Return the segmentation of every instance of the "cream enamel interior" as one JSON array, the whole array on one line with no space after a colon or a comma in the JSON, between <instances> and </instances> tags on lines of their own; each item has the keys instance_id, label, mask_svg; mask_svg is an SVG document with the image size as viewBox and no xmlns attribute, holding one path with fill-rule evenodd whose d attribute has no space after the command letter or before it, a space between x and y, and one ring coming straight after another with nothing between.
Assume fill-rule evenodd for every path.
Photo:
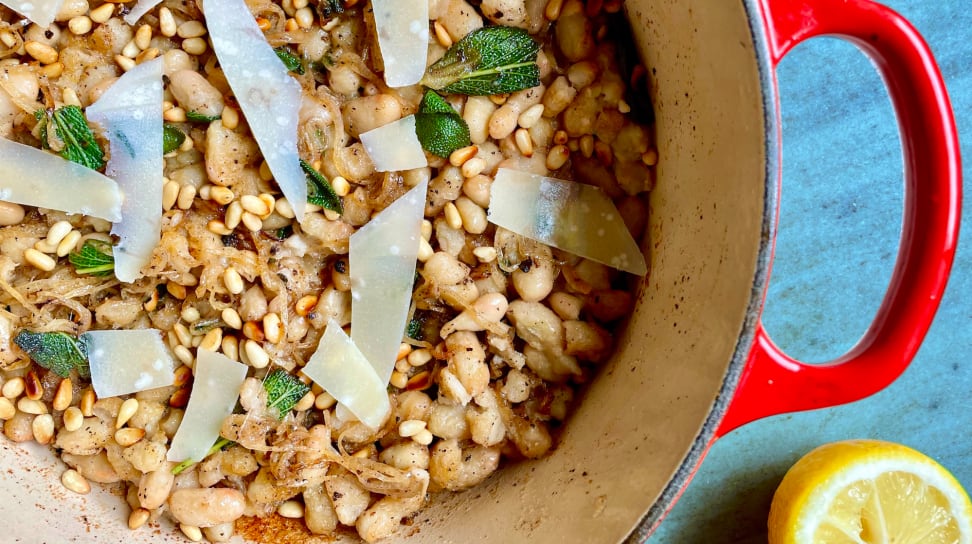
<instances>
[{"instance_id":1,"label":"cream enamel interior","mask_svg":"<svg viewBox=\"0 0 972 544\"><path fill-rule=\"evenodd\" d=\"M416 518L408 542L532 542L616 542L624 539L652 511L639 536L673 500L669 481L699 454L711 432L711 414L721 391L733 389L740 356L747 348L745 330L760 295L769 235L767 171L772 171L761 77L745 3L720 0L631 0L625 5L649 70L651 93L656 113L659 160L656 188L652 194L649 240L650 277L640 286L639 305L626 331L615 338L621 350L593 382L550 457L504 469L481 486L460 494L440 497ZM126 526L128 508L119 497L98 490L83 498L66 491L58 483L63 467L41 448L18 446L0 440L0 494L0 518L5 519L5 542L186 542L180 534L146 528L131 533Z\"/></svg>"}]
</instances>

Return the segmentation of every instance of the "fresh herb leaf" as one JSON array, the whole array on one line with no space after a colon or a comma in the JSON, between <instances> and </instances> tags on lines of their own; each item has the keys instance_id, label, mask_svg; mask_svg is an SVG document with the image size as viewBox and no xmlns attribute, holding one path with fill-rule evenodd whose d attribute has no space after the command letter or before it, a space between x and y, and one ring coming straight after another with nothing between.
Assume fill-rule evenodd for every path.
<instances>
[{"instance_id":1,"label":"fresh herb leaf","mask_svg":"<svg viewBox=\"0 0 972 544\"><path fill-rule=\"evenodd\" d=\"M268 394L267 408L271 409L276 408L278 415L281 419L290 412L300 399L310 391L310 386L302 382L295 376L281 369L274 369L265 379L263 385Z\"/></svg>"},{"instance_id":2,"label":"fresh herb leaf","mask_svg":"<svg viewBox=\"0 0 972 544\"><path fill-rule=\"evenodd\" d=\"M344 7L341 0L320 0L317 5L317 9L318 13L323 20L344 12Z\"/></svg>"},{"instance_id":3,"label":"fresh herb leaf","mask_svg":"<svg viewBox=\"0 0 972 544\"><path fill-rule=\"evenodd\" d=\"M471 141L468 125L449 103L430 89L425 95L415 116L416 130L416 136L425 150L440 157L448 157L453 151L470 145Z\"/></svg>"},{"instance_id":4,"label":"fresh herb leaf","mask_svg":"<svg viewBox=\"0 0 972 544\"><path fill-rule=\"evenodd\" d=\"M37 364L65 378L69 376L71 371L77 369L82 378L90 376L85 346L83 342L68 334L61 332L34 332L23 329L14 339L15 343Z\"/></svg>"},{"instance_id":5,"label":"fresh herb leaf","mask_svg":"<svg viewBox=\"0 0 972 544\"><path fill-rule=\"evenodd\" d=\"M234 442L225 438L220 437L214 445L208 450L203 459L198 460L189 459L185 460L173 467L172 472L173 475L178 475L193 465L214 454L234 444Z\"/></svg>"},{"instance_id":6,"label":"fresh herb leaf","mask_svg":"<svg viewBox=\"0 0 972 544\"><path fill-rule=\"evenodd\" d=\"M274 51L278 57L289 71L297 73L298 75L302 75L306 72L300 58L292 53L288 47L284 46L281 46L274 49Z\"/></svg>"},{"instance_id":7,"label":"fresh herb leaf","mask_svg":"<svg viewBox=\"0 0 972 544\"><path fill-rule=\"evenodd\" d=\"M221 119L221 115L207 115L194 111L187 111L186 116L187 120L193 122L210 122Z\"/></svg>"},{"instance_id":8,"label":"fresh herb leaf","mask_svg":"<svg viewBox=\"0 0 972 544\"><path fill-rule=\"evenodd\" d=\"M184 143L186 136L180 129L170 124L164 124L163 131L163 154L167 154L179 148Z\"/></svg>"},{"instance_id":9,"label":"fresh herb leaf","mask_svg":"<svg viewBox=\"0 0 972 544\"><path fill-rule=\"evenodd\" d=\"M406 337L412 339L420 341L423 340L424 335L422 334L423 324L423 320L418 318L414 318L409 321L406 330Z\"/></svg>"},{"instance_id":10,"label":"fresh herb leaf","mask_svg":"<svg viewBox=\"0 0 972 544\"><path fill-rule=\"evenodd\" d=\"M343 203L327 179L307 162L301 159L299 164L307 176L308 194L308 203L343 214Z\"/></svg>"},{"instance_id":11,"label":"fresh herb leaf","mask_svg":"<svg viewBox=\"0 0 972 544\"><path fill-rule=\"evenodd\" d=\"M451 93L474 95L490 95L514 92L540 85L539 70L536 60L540 46L524 29L502 26L488 26L472 31L448 49L443 57L429 67L421 83L430 88Z\"/></svg>"},{"instance_id":12,"label":"fresh herb leaf","mask_svg":"<svg viewBox=\"0 0 972 544\"><path fill-rule=\"evenodd\" d=\"M34 112L40 124L40 133L42 144L46 149L53 149L66 159L92 169L97 170L104 166L104 154L96 140L81 108L73 104L56 109L51 109ZM50 126L54 127L53 135L50 130Z\"/></svg>"},{"instance_id":13,"label":"fresh herb leaf","mask_svg":"<svg viewBox=\"0 0 972 544\"><path fill-rule=\"evenodd\" d=\"M189 328L191 335L204 335L213 329L222 327L224 323L221 318L216 318L200 319L191 324Z\"/></svg>"},{"instance_id":14,"label":"fresh herb leaf","mask_svg":"<svg viewBox=\"0 0 972 544\"><path fill-rule=\"evenodd\" d=\"M74 252L69 255L69 261L75 268L77 274L90 274L94 276L106 276L112 274L114 267L114 260L111 244L103 240L91 239L87 239L80 249Z\"/></svg>"}]
</instances>

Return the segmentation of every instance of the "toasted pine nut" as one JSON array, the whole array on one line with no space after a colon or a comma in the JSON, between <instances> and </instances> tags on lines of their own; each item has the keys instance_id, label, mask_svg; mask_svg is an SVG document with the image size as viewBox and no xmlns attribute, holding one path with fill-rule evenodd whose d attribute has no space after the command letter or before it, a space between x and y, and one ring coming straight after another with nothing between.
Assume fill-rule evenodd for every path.
<instances>
[{"instance_id":1,"label":"toasted pine nut","mask_svg":"<svg viewBox=\"0 0 972 544\"><path fill-rule=\"evenodd\" d=\"M175 204L178 197L181 186L177 181L167 180L163 187L163 209L167 211L171 209Z\"/></svg>"},{"instance_id":2,"label":"toasted pine nut","mask_svg":"<svg viewBox=\"0 0 972 544\"><path fill-rule=\"evenodd\" d=\"M91 417L93 414L93 406L97 399L95 393L92 388L87 388L82 394L79 404L79 409L84 417Z\"/></svg>"},{"instance_id":3,"label":"toasted pine nut","mask_svg":"<svg viewBox=\"0 0 972 544\"><path fill-rule=\"evenodd\" d=\"M128 526L130 530L136 530L145 524L150 519L150 511L144 508L138 508L133 510L128 519Z\"/></svg>"},{"instance_id":4,"label":"toasted pine nut","mask_svg":"<svg viewBox=\"0 0 972 544\"><path fill-rule=\"evenodd\" d=\"M266 339L262 328L262 324L252 321L245 322L242 327L242 332L246 338L260 342Z\"/></svg>"},{"instance_id":5,"label":"toasted pine nut","mask_svg":"<svg viewBox=\"0 0 972 544\"><path fill-rule=\"evenodd\" d=\"M163 120L171 122L187 122L187 116L185 110L181 107L173 107L163 112ZM186 138L184 142L188 142L192 143L192 138Z\"/></svg>"},{"instance_id":6,"label":"toasted pine nut","mask_svg":"<svg viewBox=\"0 0 972 544\"><path fill-rule=\"evenodd\" d=\"M557 170L564 166L569 157L569 149L564 145L556 145L551 148L547 155L545 165L548 170Z\"/></svg>"},{"instance_id":7,"label":"toasted pine nut","mask_svg":"<svg viewBox=\"0 0 972 544\"><path fill-rule=\"evenodd\" d=\"M34 248L27 248L24 252L24 260L29 264L42 271L49 272L53 270L56 266L56 261L51 257L41 252Z\"/></svg>"},{"instance_id":8,"label":"toasted pine nut","mask_svg":"<svg viewBox=\"0 0 972 544\"><path fill-rule=\"evenodd\" d=\"M239 360L239 340L234 336L224 336L221 343L221 349L224 355L232 360L237 361Z\"/></svg>"},{"instance_id":9,"label":"toasted pine nut","mask_svg":"<svg viewBox=\"0 0 972 544\"><path fill-rule=\"evenodd\" d=\"M115 425L115 429L121 429L137 411L139 407L139 401L134 398L129 398L124 401L119 409L119 410Z\"/></svg>"},{"instance_id":10,"label":"toasted pine nut","mask_svg":"<svg viewBox=\"0 0 972 544\"><path fill-rule=\"evenodd\" d=\"M224 272L223 277L224 283L228 291L232 294L241 294L245 287L244 282L242 278L235 268L229 266Z\"/></svg>"},{"instance_id":11,"label":"toasted pine nut","mask_svg":"<svg viewBox=\"0 0 972 544\"><path fill-rule=\"evenodd\" d=\"M169 403L170 406L176 408L184 408L188 403L190 390L187 388L181 388L177 390L170 396Z\"/></svg>"},{"instance_id":12,"label":"toasted pine nut","mask_svg":"<svg viewBox=\"0 0 972 544\"><path fill-rule=\"evenodd\" d=\"M304 518L304 507L301 502L294 500L289 500L284 502L278 507L277 512L279 515L285 518L296 519Z\"/></svg>"},{"instance_id":13,"label":"toasted pine nut","mask_svg":"<svg viewBox=\"0 0 972 544\"><path fill-rule=\"evenodd\" d=\"M444 26L440 22L436 20L433 24L434 32L436 39L439 43L443 47L447 49L453 45L453 40Z\"/></svg>"},{"instance_id":14,"label":"toasted pine nut","mask_svg":"<svg viewBox=\"0 0 972 544\"><path fill-rule=\"evenodd\" d=\"M82 426L84 417L78 407L71 406L64 411L63 418L64 429L69 432L77 430Z\"/></svg>"},{"instance_id":15,"label":"toasted pine nut","mask_svg":"<svg viewBox=\"0 0 972 544\"><path fill-rule=\"evenodd\" d=\"M245 227L252 232L259 232L262 228L262 221L259 216L250 212L244 211L241 216L241 220Z\"/></svg>"},{"instance_id":16,"label":"toasted pine nut","mask_svg":"<svg viewBox=\"0 0 972 544\"><path fill-rule=\"evenodd\" d=\"M177 359L185 365L190 366L194 365L194 357L192 353L187 346L179 344L172 350Z\"/></svg>"},{"instance_id":17,"label":"toasted pine nut","mask_svg":"<svg viewBox=\"0 0 972 544\"><path fill-rule=\"evenodd\" d=\"M185 184L180 189L176 203L176 204L179 209L186 210L190 209L197 192L196 188L190 184Z\"/></svg>"},{"instance_id":18,"label":"toasted pine nut","mask_svg":"<svg viewBox=\"0 0 972 544\"><path fill-rule=\"evenodd\" d=\"M514 139L518 149L523 156L528 157L532 157L534 150L534 145L529 131L525 128L519 128L514 133Z\"/></svg>"},{"instance_id":19,"label":"toasted pine nut","mask_svg":"<svg viewBox=\"0 0 972 544\"><path fill-rule=\"evenodd\" d=\"M295 214L293 208L289 202L286 198L276 199L275 206L275 211L283 217L291 219L295 218Z\"/></svg>"},{"instance_id":20,"label":"toasted pine nut","mask_svg":"<svg viewBox=\"0 0 972 544\"><path fill-rule=\"evenodd\" d=\"M314 12L308 7L305 7L298 9L294 15L294 19L299 27L303 29L307 29L314 25Z\"/></svg>"},{"instance_id":21,"label":"toasted pine nut","mask_svg":"<svg viewBox=\"0 0 972 544\"><path fill-rule=\"evenodd\" d=\"M270 359L269 355L260 344L260 343L253 340L247 340L244 345L244 349L246 356L250 363L254 368L261 369L269 365Z\"/></svg>"},{"instance_id":22,"label":"toasted pine nut","mask_svg":"<svg viewBox=\"0 0 972 544\"><path fill-rule=\"evenodd\" d=\"M22 412L33 415L39 415L48 413L47 407L42 401L30 399L22 396L17 403L17 409Z\"/></svg>"},{"instance_id":23,"label":"toasted pine nut","mask_svg":"<svg viewBox=\"0 0 972 544\"><path fill-rule=\"evenodd\" d=\"M92 30L92 21L87 15L81 15L71 18L68 22L68 29L74 34L80 36L86 34Z\"/></svg>"},{"instance_id":24,"label":"toasted pine nut","mask_svg":"<svg viewBox=\"0 0 972 544\"><path fill-rule=\"evenodd\" d=\"M238 330L242 328L243 324L238 312L232 308L225 308L221 313L221 318L226 325L234 329Z\"/></svg>"},{"instance_id":25,"label":"toasted pine nut","mask_svg":"<svg viewBox=\"0 0 972 544\"><path fill-rule=\"evenodd\" d=\"M221 122L224 127L230 130L236 129L239 125L239 115L235 108L225 106L221 113Z\"/></svg>"},{"instance_id":26,"label":"toasted pine nut","mask_svg":"<svg viewBox=\"0 0 972 544\"><path fill-rule=\"evenodd\" d=\"M116 442L123 447L128 447L140 441L145 435L145 430L138 428L123 428L116 431L114 437Z\"/></svg>"},{"instance_id":27,"label":"toasted pine nut","mask_svg":"<svg viewBox=\"0 0 972 544\"><path fill-rule=\"evenodd\" d=\"M184 524L180 524L179 526L184 535L192 542L200 542L202 539L202 532L200 528L195 526L192 526Z\"/></svg>"},{"instance_id":28,"label":"toasted pine nut","mask_svg":"<svg viewBox=\"0 0 972 544\"><path fill-rule=\"evenodd\" d=\"M420 241L420 245L417 257L418 260L423 263L430 259L434 253L434 250L426 239L423 237Z\"/></svg>"},{"instance_id":29,"label":"toasted pine nut","mask_svg":"<svg viewBox=\"0 0 972 544\"><path fill-rule=\"evenodd\" d=\"M179 300L185 300L187 293L186 287L172 281L166 282L166 291L175 298Z\"/></svg>"},{"instance_id":30,"label":"toasted pine nut","mask_svg":"<svg viewBox=\"0 0 972 544\"><path fill-rule=\"evenodd\" d=\"M229 205L235 198L235 194L231 189L221 186L213 186L210 190L210 199L221 205ZM223 109L226 111L227 107Z\"/></svg>"},{"instance_id":31,"label":"toasted pine nut","mask_svg":"<svg viewBox=\"0 0 972 544\"><path fill-rule=\"evenodd\" d=\"M592 135L587 134L580 137L579 148L582 154L585 158L589 158L593 155L594 149L594 140Z\"/></svg>"},{"instance_id":32,"label":"toasted pine nut","mask_svg":"<svg viewBox=\"0 0 972 544\"><path fill-rule=\"evenodd\" d=\"M206 52L208 45L205 39L198 37L184 39L182 43L182 49L191 55L199 56Z\"/></svg>"},{"instance_id":33,"label":"toasted pine nut","mask_svg":"<svg viewBox=\"0 0 972 544\"><path fill-rule=\"evenodd\" d=\"M283 338L283 324L279 315L273 312L268 312L263 318L263 329L266 340L274 344L279 343Z\"/></svg>"},{"instance_id":34,"label":"toasted pine nut","mask_svg":"<svg viewBox=\"0 0 972 544\"><path fill-rule=\"evenodd\" d=\"M91 10L88 15L93 22L102 24L108 21L114 13L115 5L110 3L106 3Z\"/></svg>"},{"instance_id":35,"label":"toasted pine nut","mask_svg":"<svg viewBox=\"0 0 972 544\"><path fill-rule=\"evenodd\" d=\"M178 26L177 34L181 38L194 38L201 37L207 34L207 30L201 21L195 20L189 20Z\"/></svg>"},{"instance_id":36,"label":"toasted pine nut","mask_svg":"<svg viewBox=\"0 0 972 544\"><path fill-rule=\"evenodd\" d=\"M518 117L518 123L520 127L528 129L532 128L542 116L545 108L542 103L538 103L524 110Z\"/></svg>"},{"instance_id":37,"label":"toasted pine nut","mask_svg":"<svg viewBox=\"0 0 972 544\"><path fill-rule=\"evenodd\" d=\"M127 72L136 66L134 59L123 55L116 55L114 58L115 61L122 70Z\"/></svg>"},{"instance_id":38,"label":"toasted pine nut","mask_svg":"<svg viewBox=\"0 0 972 544\"><path fill-rule=\"evenodd\" d=\"M450 153L449 161L451 165L458 167L463 165L468 160L475 156L478 152L478 148L475 144L458 149L451 154Z\"/></svg>"},{"instance_id":39,"label":"toasted pine nut","mask_svg":"<svg viewBox=\"0 0 972 544\"><path fill-rule=\"evenodd\" d=\"M31 425L32 429L32 433L35 441L39 444L45 445L50 443L54 436L55 432L53 417L49 414L42 414L36 416L33 420Z\"/></svg>"},{"instance_id":40,"label":"toasted pine nut","mask_svg":"<svg viewBox=\"0 0 972 544\"><path fill-rule=\"evenodd\" d=\"M25 380L21 377L15 377L5 382L0 390L5 398L13 400L23 394L25 389Z\"/></svg>"},{"instance_id":41,"label":"toasted pine nut","mask_svg":"<svg viewBox=\"0 0 972 544\"><path fill-rule=\"evenodd\" d=\"M135 33L134 42L140 50L144 50L150 48L153 31L151 26L147 24L142 24Z\"/></svg>"},{"instance_id":42,"label":"toasted pine nut","mask_svg":"<svg viewBox=\"0 0 972 544\"><path fill-rule=\"evenodd\" d=\"M305 295L298 300L295 304L295 311L300 317L305 317L311 313L316 306L319 299L316 295Z\"/></svg>"},{"instance_id":43,"label":"toasted pine nut","mask_svg":"<svg viewBox=\"0 0 972 544\"><path fill-rule=\"evenodd\" d=\"M330 408L336 404L336 399L331 395L325 391L317 395L315 399L315 408L321 410L325 410Z\"/></svg>"},{"instance_id":44,"label":"toasted pine nut","mask_svg":"<svg viewBox=\"0 0 972 544\"><path fill-rule=\"evenodd\" d=\"M495 248L490 246L482 246L476 248L472 251L474 255L480 262L487 263L491 262L495 260L497 256L497 252Z\"/></svg>"},{"instance_id":45,"label":"toasted pine nut","mask_svg":"<svg viewBox=\"0 0 972 544\"><path fill-rule=\"evenodd\" d=\"M185 325L181 323L176 323L173 327L173 331L176 335L178 339L180 344L187 347L191 345L192 340L191 333Z\"/></svg>"},{"instance_id":46,"label":"toasted pine nut","mask_svg":"<svg viewBox=\"0 0 972 544\"><path fill-rule=\"evenodd\" d=\"M314 393L309 391L295 404L293 410L299 412L308 410L314 406L316 399Z\"/></svg>"},{"instance_id":47,"label":"toasted pine nut","mask_svg":"<svg viewBox=\"0 0 972 544\"><path fill-rule=\"evenodd\" d=\"M63 378L60 382L55 393L52 403L52 407L57 411L64 411L69 407L73 399L73 384L71 378Z\"/></svg>"},{"instance_id":48,"label":"toasted pine nut","mask_svg":"<svg viewBox=\"0 0 972 544\"><path fill-rule=\"evenodd\" d=\"M48 245L55 247L73 230L73 226L67 221L62 220L55 223L49 228L46 238Z\"/></svg>"},{"instance_id":49,"label":"toasted pine nut","mask_svg":"<svg viewBox=\"0 0 972 544\"><path fill-rule=\"evenodd\" d=\"M642 162L647 166L656 166L658 159L658 155L657 150L651 148L642 154Z\"/></svg>"},{"instance_id":50,"label":"toasted pine nut","mask_svg":"<svg viewBox=\"0 0 972 544\"><path fill-rule=\"evenodd\" d=\"M7 420L12 418L16 413L16 408L12 401L6 397L0 397L0 420Z\"/></svg>"},{"instance_id":51,"label":"toasted pine nut","mask_svg":"<svg viewBox=\"0 0 972 544\"><path fill-rule=\"evenodd\" d=\"M221 236L225 236L231 234L233 231L227 227L222 221L216 219L212 219L207 224L207 230Z\"/></svg>"},{"instance_id":52,"label":"toasted pine nut","mask_svg":"<svg viewBox=\"0 0 972 544\"><path fill-rule=\"evenodd\" d=\"M56 248L56 255L59 257L65 257L75 249L82 236L79 230L72 230L68 235L63 238Z\"/></svg>"},{"instance_id":53,"label":"toasted pine nut","mask_svg":"<svg viewBox=\"0 0 972 544\"><path fill-rule=\"evenodd\" d=\"M69 490L75 493L83 495L89 493L91 488L89 483L80 473L73 469L69 469L62 473L61 479L62 485Z\"/></svg>"},{"instance_id":54,"label":"toasted pine nut","mask_svg":"<svg viewBox=\"0 0 972 544\"><path fill-rule=\"evenodd\" d=\"M30 40L25 42L23 46L28 55L39 61L42 64L51 64L58 61L58 51L49 45L44 43Z\"/></svg>"},{"instance_id":55,"label":"toasted pine nut","mask_svg":"<svg viewBox=\"0 0 972 544\"><path fill-rule=\"evenodd\" d=\"M549 0L545 6L544 15L547 19L551 21L555 21L559 18L563 4L564 0Z\"/></svg>"},{"instance_id":56,"label":"toasted pine nut","mask_svg":"<svg viewBox=\"0 0 972 544\"><path fill-rule=\"evenodd\" d=\"M427 429L423 429L411 438L418 443L424 445L430 445L434 438L431 432Z\"/></svg>"},{"instance_id":57,"label":"toasted pine nut","mask_svg":"<svg viewBox=\"0 0 972 544\"><path fill-rule=\"evenodd\" d=\"M406 438L414 436L426 428L426 422L422 420L407 420L401 422L399 425L398 432L401 437Z\"/></svg>"},{"instance_id":58,"label":"toasted pine nut","mask_svg":"<svg viewBox=\"0 0 972 544\"><path fill-rule=\"evenodd\" d=\"M25 395L28 399L35 400L40 400L44 394L44 388L36 372L32 368L24 377Z\"/></svg>"},{"instance_id":59,"label":"toasted pine nut","mask_svg":"<svg viewBox=\"0 0 972 544\"><path fill-rule=\"evenodd\" d=\"M486 165L485 161L481 158L477 157L473 157L462 164L461 168L461 172L464 178L470 178L482 173Z\"/></svg>"},{"instance_id":60,"label":"toasted pine nut","mask_svg":"<svg viewBox=\"0 0 972 544\"><path fill-rule=\"evenodd\" d=\"M335 191L338 196L347 196L350 192L350 184L347 179L342 176L336 176L332 181L332 187Z\"/></svg>"},{"instance_id":61,"label":"toasted pine nut","mask_svg":"<svg viewBox=\"0 0 972 544\"><path fill-rule=\"evenodd\" d=\"M397 371L393 371L391 377L389 381L390 385L400 389L404 389L407 385L408 377L407 375Z\"/></svg>"}]
</instances>

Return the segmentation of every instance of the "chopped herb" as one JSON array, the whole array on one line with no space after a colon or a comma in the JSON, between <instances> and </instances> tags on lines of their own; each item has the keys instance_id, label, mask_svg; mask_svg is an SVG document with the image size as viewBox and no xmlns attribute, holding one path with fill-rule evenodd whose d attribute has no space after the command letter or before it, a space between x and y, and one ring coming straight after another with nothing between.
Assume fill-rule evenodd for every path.
<instances>
[{"instance_id":1,"label":"chopped herb","mask_svg":"<svg viewBox=\"0 0 972 544\"><path fill-rule=\"evenodd\" d=\"M415 116L416 129L416 135L425 150L439 157L448 157L453 151L471 145L469 127L459 114L440 96L430 89L425 95Z\"/></svg>"},{"instance_id":2,"label":"chopped herb","mask_svg":"<svg viewBox=\"0 0 972 544\"><path fill-rule=\"evenodd\" d=\"M275 52L288 70L289 71L297 73L298 75L302 75L306 72L300 58L292 53L287 46L281 46L274 49Z\"/></svg>"},{"instance_id":3,"label":"chopped herb","mask_svg":"<svg viewBox=\"0 0 972 544\"><path fill-rule=\"evenodd\" d=\"M40 138L45 149L52 149L58 152L64 158L92 169L97 170L104 166L104 154L96 140L81 108L73 104L56 109L39 110L34 114L40 125ZM54 127L53 133L49 130L50 126Z\"/></svg>"},{"instance_id":4,"label":"chopped herb","mask_svg":"<svg viewBox=\"0 0 972 544\"><path fill-rule=\"evenodd\" d=\"M406 329L406 337L412 339L421 341L425 335L422 334L423 320L416 318L412 318L409 322Z\"/></svg>"},{"instance_id":5,"label":"chopped herb","mask_svg":"<svg viewBox=\"0 0 972 544\"><path fill-rule=\"evenodd\" d=\"M443 57L429 67L421 83L430 88L451 93L474 95L490 95L514 92L540 85L539 70L536 60L540 46L524 29L502 26L488 26L472 31L448 49Z\"/></svg>"},{"instance_id":6,"label":"chopped herb","mask_svg":"<svg viewBox=\"0 0 972 544\"><path fill-rule=\"evenodd\" d=\"M186 111L186 117L188 121L195 122L210 122L221 119L221 115L207 115L194 111Z\"/></svg>"},{"instance_id":7,"label":"chopped herb","mask_svg":"<svg viewBox=\"0 0 972 544\"><path fill-rule=\"evenodd\" d=\"M111 244L103 240L91 239L87 239L80 249L74 252L69 255L69 261L75 268L77 274L90 274L94 276L106 276L112 274L114 267L114 261Z\"/></svg>"},{"instance_id":8,"label":"chopped herb","mask_svg":"<svg viewBox=\"0 0 972 544\"><path fill-rule=\"evenodd\" d=\"M225 438L220 437L217 441L207 452L203 458L204 459L234 444L234 442ZM201 460L186 459L174 467L171 472L175 475L178 475Z\"/></svg>"},{"instance_id":9,"label":"chopped herb","mask_svg":"<svg viewBox=\"0 0 972 544\"><path fill-rule=\"evenodd\" d=\"M62 332L34 332L23 329L14 339L15 343L37 364L65 378L69 376L72 370L77 369L82 378L90 376L86 350L84 343L72 336Z\"/></svg>"},{"instance_id":10,"label":"chopped herb","mask_svg":"<svg viewBox=\"0 0 972 544\"><path fill-rule=\"evenodd\" d=\"M190 325L189 330L192 335L203 335L209 332L209 331L223 326L224 322L219 318L211 318L207 319L201 319L196 321Z\"/></svg>"},{"instance_id":11,"label":"chopped herb","mask_svg":"<svg viewBox=\"0 0 972 544\"><path fill-rule=\"evenodd\" d=\"M310 391L310 387L291 374L281 369L274 369L266 378L263 385L268 394L267 408L276 410L280 419L290 412L300 399Z\"/></svg>"},{"instance_id":12,"label":"chopped herb","mask_svg":"<svg viewBox=\"0 0 972 544\"><path fill-rule=\"evenodd\" d=\"M317 5L317 9L318 13L322 19L325 19L344 12L344 8L341 0L320 0Z\"/></svg>"},{"instance_id":13,"label":"chopped herb","mask_svg":"<svg viewBox=\"0 0 972 544\"><path fill-rule=\"evenodd\" d=\"M184 143L186 136L180 129L170 124L164 124L163 131L163 153L167 154L179 148Z\"/></svg>"},{"instance_id":14,"label":"chopped herb","mask_svg":"<svg viewBox=\"0 0 972 544\"><path fill-rule=\"evenodd\" d=\"M334 190L331 184L324 176L301 158L300 165L307 175L308 195L308 203L330 210L343 214L343 204L341 199Z\"/></svg>"},{"instance_id":15,"label":"chopped herb","mask_svg":"<svg viewBox=\"0 0 972 544\"><path fill-rule=\"evenodd\" d=\"M286 239L293 235L294 231L292 225L288 225L274 230L271 235L276 240L281 241Z\"/></svg>"}]
</instances>

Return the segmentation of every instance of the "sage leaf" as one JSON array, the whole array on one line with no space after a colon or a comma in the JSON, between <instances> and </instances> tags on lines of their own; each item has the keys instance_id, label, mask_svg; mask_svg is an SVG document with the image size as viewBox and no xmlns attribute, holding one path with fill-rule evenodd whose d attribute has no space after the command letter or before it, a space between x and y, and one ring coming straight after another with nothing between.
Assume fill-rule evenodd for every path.
<instances>
[{"instance_id":1,"label":"sage leaf","mask_svg":"<svg viewBox=\"0 0 972 544\"><path fill-rule=\"evenodd\" d=\"M421 83L430 88L451 93L471 95L491 95L509 93L540 85L539 70L536 60L540 46L524 29L501 26L487 26L473 31L451 46L442 58L429 67Z\"/></svg>"}]
</instances>

